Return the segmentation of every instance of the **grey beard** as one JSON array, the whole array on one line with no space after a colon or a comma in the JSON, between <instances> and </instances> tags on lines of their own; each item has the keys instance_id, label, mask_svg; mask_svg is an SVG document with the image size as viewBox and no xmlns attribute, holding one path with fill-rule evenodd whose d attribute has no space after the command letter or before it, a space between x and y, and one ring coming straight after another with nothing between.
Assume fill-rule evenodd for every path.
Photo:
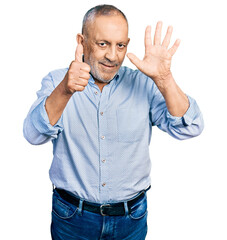
<instances>
[{"instance_id":1,"label":"grey beard","mask_svg":"<svg viewBox=\"0 0 227 240\"><path fill-rule=\"evenodd\" d=\"M108 83L112 81L115 77L116 75L111 79L109 80L105 80L101 78L98 78L94 77L94 76L91 72L90 74L92 75L93 79L97 80L99 82L104 83Z\"/></svg>"}]
</instances>

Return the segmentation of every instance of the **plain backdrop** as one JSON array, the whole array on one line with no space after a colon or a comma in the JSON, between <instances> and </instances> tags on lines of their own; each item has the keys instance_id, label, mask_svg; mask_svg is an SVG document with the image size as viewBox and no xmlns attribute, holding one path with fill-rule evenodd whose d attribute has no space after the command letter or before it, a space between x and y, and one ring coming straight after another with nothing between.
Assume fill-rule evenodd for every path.
<instances>
[{"instance_id":1,"label":"plain backdrop","mask_svg":"<svg viewBox=\"0 0 227 240\"><path fill-rule=\"evenodd\" d=\"M205 129L199 137L184 141L175 140L165 133L154 127L150 147L152 189L148 193L148 240L165 240L169 239L180 240L227 240L227 184L226 105L227 76L226 71L227 40L226 27L227 20L225 2L220 0L213 1L193 0L189 1L177 0L104 1L48 0L31 1L25 0L0 1L0 19L1 29L0 46L1 88L0 92L1 128L0 135L1 139L0 194L0 212L1 224L0 239L46 240L50 239L51 204L52 188L48 173L52 158L52 143L39 146L31 146L23 137L23 122L30 107L36 98L36 92L41 88L41 79L51 70L67 67L73 59L76 46L76 34L81 31L82 18L86 11L97 4L114 4L124 12L128 18L130 42L127 52L132 52L142 59L144 55L144 30L147 25L152 25L153 33L157 20L163 20L163 37L169 24L174 28L171 44L179 37L182 43L173 58L172 71L176 81L183 91L196 99L203 113L205 124ZM135 69L126 57L124 64Z\"/></svg>"}]
</instances>

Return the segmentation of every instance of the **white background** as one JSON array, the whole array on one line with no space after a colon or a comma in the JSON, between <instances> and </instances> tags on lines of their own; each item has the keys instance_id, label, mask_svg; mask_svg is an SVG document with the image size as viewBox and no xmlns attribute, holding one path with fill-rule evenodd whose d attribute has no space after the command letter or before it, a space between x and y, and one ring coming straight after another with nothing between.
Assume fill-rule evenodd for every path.
<instances>
[{"instance_id":1,"label":"white background","mask_svg":"<svg viewBox=\"0 0 227 240\"><path fill-rule=\"evenodd\" d=\"M45 0L33 1L19 0L0 2L0 18L1 30L0 45L1 89L0 93L1 115L1 151L0 182L1 186L0 205L1 228L0 239L46 240L50 239L51 203L52 188L48 173L52 158L52 143L40 146L31 146L23 137L22 128L24 119L31 105L36 99L36 92L40 87L41 80L49 71L60 68L67 67L73 59L76 46L76 35L81 29L82 18L86 11L97 4L105 3L114 4L122 10L128 18L130 28L129 33L131 40L128 51L135 53L138 57L142 58L144 53L144 45L143 41L145 28L149 23L154 28L158 19L163 21L163 36L168 25L173 25L174 29L172 43L177 38L181 38L181 44L173 59L172 71L177 82L184 91L196 99L203 113L205 122L205 129L199 137L185 141L177 141L154 127L150 148L150 153L152 164L151 176L152 180L152 189L148 193L148 240L165 240L169 239L180 240L217 240L227 240L227 186L226 121L227 117L226 110L226 63L227 45L226 25L227 21L224 1L194 0L189 1L173 0L108 1ZM123 64L134 68L127 58Z\"/></svg>"}]
</instances>

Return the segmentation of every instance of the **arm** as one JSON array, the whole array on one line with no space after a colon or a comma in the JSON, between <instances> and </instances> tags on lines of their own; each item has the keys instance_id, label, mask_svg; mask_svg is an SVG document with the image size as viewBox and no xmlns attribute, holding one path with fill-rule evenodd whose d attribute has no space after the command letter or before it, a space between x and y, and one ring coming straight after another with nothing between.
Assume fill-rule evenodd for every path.
<instances>
[{"instance_id":1,"label":"arm","mask_svg":"<svg viewBox=\"0 0 227 240\"><path fill-rule=\"evenodd\" d=\"M29 143L36 145L45 143L57 137L58 133L62 131L63 129L62 123L62 119L59 120L54 127L49 122L48 116L45 109L45 103L47 98L55 88L55 84L53 78L57 76L60 78L63 78L65 74L65 71L58 70L50 73L42 79L42 85L41 89L37 93L37 99L31 107L29 113L24 121L23 130L24 136Z\"/></svg>"},{"instance_id":2,"label":"arm","mask_svg":"<svg viewBox=\"0 0 227 240\"><path fill-rule=\"evenodd\" d=\"M62 114L64 109L74 92L79 91L83 91L88 83L90 76L89 71L90 73L90 66L87 64L82 62L83 47L81 43L77 47L75 57L75 61L72 62L70 66L68 71L63 80L56 88L47 99L46 102L46 106L45 104L46 109L51 125L55 125L57 121L58 121Z\"/></svg>"},{"instance_id":3,"label":"arm","mask_svg":"<svg viewBox=\"0 0 227 240\"><path fill-rule=\"evenodd\" d=\"M191 97L187 95L187 98L189 102L189 107L186 112L182 117L178 117L171 115L166 106L166 102L163 96L157 86L153 83L151 90L150 108L150 112L149 116L150 118L151 124L166 132L171 136L179 140L183 140L198 136L203 131L204 125L202 114L195 100Z\"/></svg>"},{"instance_id":4,"label":"arm","mask_svg":"<svg viewBox=\"0 0 227 240\"><path fill-rule=\"evenodd\" d=\"M82 62L82 45L79 44L76 51L76 60L72 62L67 73L66 73L64 78L55 89L53 78L51 73L46 76L42 81L42 86L41 90L37 94L38 98L31 108L24 122L23 132L26 139L29 142L36 145L45 143L53 139L57 138L58 134L63 130L62 117L62 113L68 101L75 91L83 91L85 87L88 83L90 67L85 63ZM58 71L59 78L62 79L64 75L62 76Z\"/></svg>"}]
</instances>

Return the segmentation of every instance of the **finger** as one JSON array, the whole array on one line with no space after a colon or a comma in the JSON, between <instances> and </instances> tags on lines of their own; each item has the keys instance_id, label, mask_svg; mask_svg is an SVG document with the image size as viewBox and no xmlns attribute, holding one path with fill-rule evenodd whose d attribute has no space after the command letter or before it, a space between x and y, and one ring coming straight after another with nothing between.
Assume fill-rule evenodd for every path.
<instances>
[{"instance_id":1,"label":"finger","mask_svg":"<svg viewBox=\"0 0 227 240\"><path fill-rule=\"evenodd\" d=\"M91 70L90 66L86 63L82 63L80 67L81 70L88 72L92 71Z\"/></svg>"},{"instance_id":2,"label":"finger","mask_svg":"<svg viewBox=\"0 0 227 240\"><path fill-rule=\"evenodd\" d=\"M88 82L88 80L80 77L79 80L79 82L75 85L83 86L87 86Z\"/></svg>"},{"instance_id":3,"label":"finger","mask_svg":"<svg viewBox=\"0 0 227 240\"><path fill-rule=\"evenodd\" d=\"M174 44L168 51L171 55L172 57L174 55L178 48L180 44L180 39L177 39Z\"/></svg>"},{"instance_id":4,"label":"finger","mask_svg":"<svg viewBox=\"0 0 227 240\"><path fill-rule=\"evenodd\" d=\"M75 52L75 60L79 62L83 62L82 55L83 57L83 48L82 44L78 44Z\"/></svg>"},{"instance_id":5,"label":"finger","mask_svg":"<svg viewBox=\"0 0 227 240\"><path fill-rule=\"evenodd\" d=\"M154 45L161 45L161 37L162 23L163 22L159 21L156 26L156 28L154 38Z\"/></svg>"},{"instance_id":6,"label":"finger","mask_svg":"<svg viewBox=\"0 0 227 240\"><path fill-rule=\"evenodd\" d=\"M149 53L152 46L151 31L151 26L147 26L145 32L145 37L144 41L145 45L145 53Z\"/></svg>"},{"instance_id":7,"label":"finger","mask_svg":"<svg viewBox=\"0 0 227 240\"><path fill-rule=\"evenodd\" d=\"M134 55L135 54L129 53L128 52L127 56L132 63L139 69L140 69L141 64L141 60Z\"/></svg>"},{"instance_id":8,"label":"finger","mask_svg":"<svg viewBox=\"0 0 227 240\"><path fill-rule=\"evenodd\" d=\"M85 79L89 80L88 79L90 78L90 74L86 71L80 71L79 77Z\"/></svg>"},{"instance_id":9,"label":"finger","mask_svg":"<svg viewBox=\"0 0 227 240\"><path fill-rule=\"evenodd\" d=\"M85 88L85 86L78 85L74 85L76 86L74 87L76 91L83 91Z\"/></svg>"},{"instance_id":10,"label":"finger","mask_svg":"<svg viewBox=\"0 0 227 240\"><path fill-rule=\"evenodd\" d=\"M162 46L166 48L167 49L169 45L172 33L173 29L173 27L171 26L169 26L166 33L165 37L163 41Z\"/></svg>"},{"instance_id":11,"label":"finger","mask_svg":"<svg viewBox=\"0 0 227 240\"><path fill-rule=\"evenodd\" d=\"M78 79L74 80L71 84L71 86L77 86L75 85L80 86L86 86L88 84L88 80L84 79L79 77Z\"/></svg>"}]
</instances>

